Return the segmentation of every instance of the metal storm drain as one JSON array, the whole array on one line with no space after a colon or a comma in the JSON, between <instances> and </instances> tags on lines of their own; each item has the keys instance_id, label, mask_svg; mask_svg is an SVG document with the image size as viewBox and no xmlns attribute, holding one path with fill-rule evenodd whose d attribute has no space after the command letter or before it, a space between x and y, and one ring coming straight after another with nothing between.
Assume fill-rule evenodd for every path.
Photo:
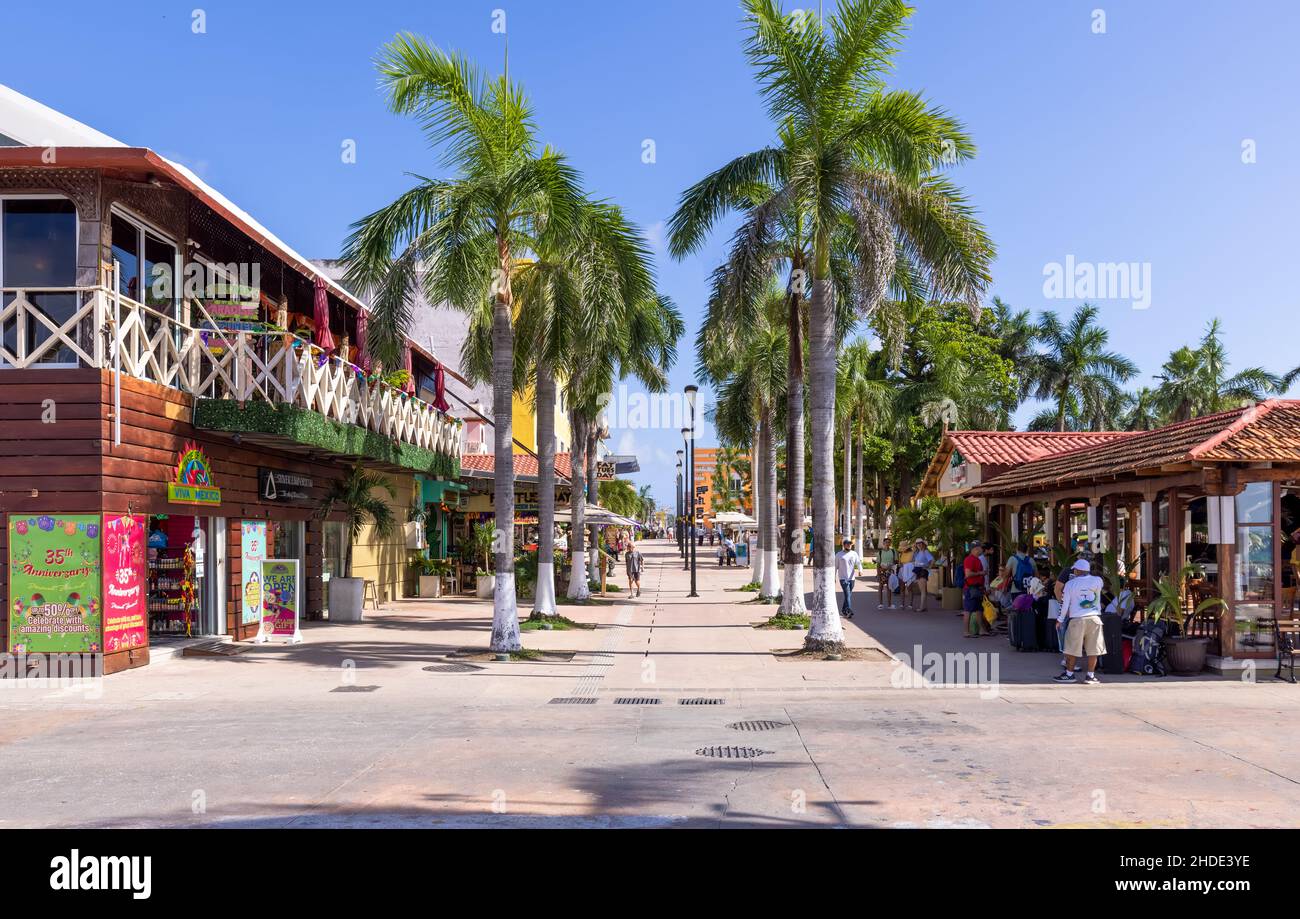
<instances>
[{"instance_id":1,"label":"metal storm drain","mask_svg":"<svg viewBox=\"0 0 1300 919\"><path fill-rule=\"evenodd\" d=\"M677 701L682 705L720 705L725 704L725 700L720 698L681 698Z\"/></svg>"},{"instance_id":2,"label":"metal storm drain","mask_svg":"<svg viewBox=\"0 0 1300 919\"><path fill-rule=\"evenodd\" d=\"M640 697L621 697L614 700L614 704L619 705L656 705L660 704L660 698Z\"/></svg>"},{"instance_id":3,"label":"metal storm drain","mask_svg":"<svg viewBox=\"0 0 1300 919\"><path fill-rule=\"evenodd\" d=\"M448 673L463 673L476 672L484 669L483 667L465 663L448 663L426 666L421 669L427 672Z\"/></svg>"},{"instance_id":4,"label":"metal storm drain","mask_svg":"<svg viewBox=\"0 0 1300 919\"><path fill-rule=\"evenodd\" d=\"M787 723L769 720L752 720L750 721L742 721L729 724L728 727L735 730L755 732L772 730L790 725Z\"/></svg>"},{"instance_id":5,"label":"metal storm drain","mask_svg":"<svg viewBox=\"0 0 1300 919\"><path fill-rule=\"evenodd\" d=\"M711 746L695 750L695 755L713 758L732 759L750 759L759 757L763 755L772 755L775 751L762 750L751 747L729 746Z\"/></svg>"},{"instance_id":6,"label":"metal storm drain","mask_svg":"<svg viewBox=\"0 0 1300 919\"><path fill-rule=\"evenodd\" d=\"M597 699L589 697L557 697L550 700L548 704L559 705L574 705L595 704Z\"/></svg>"},{"instance_id":7,"label":"metal storm drain","mask_svg":"<svg viewBox=\"0 0 1300 919\"><path fill-rule=\"evenodd\" d=\"M364 693L373 692L380 688L378 685L342 685L330 690L330 692L362 692Z\"/></svg>"}]
</instances>

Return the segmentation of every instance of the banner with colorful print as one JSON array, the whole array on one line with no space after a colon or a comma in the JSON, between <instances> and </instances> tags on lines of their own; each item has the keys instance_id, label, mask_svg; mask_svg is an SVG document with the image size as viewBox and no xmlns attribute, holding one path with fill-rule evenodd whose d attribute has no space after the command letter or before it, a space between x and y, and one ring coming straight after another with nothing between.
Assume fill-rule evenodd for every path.
<instances>
[{"instance_id":1,"label":"banner with colorful print","mask_svg":"<svg viewBox=\"0 0 1300 919\"><path fill-rule=\"evenodd\" d=\"M268 559L262 562L263 621L257 641L265 642L273 638L282 638L291 643L300 643L299 618L300 592L299 562L293 559L283 560Z\"/></svg>"},{"instance_id":2,"label":"banner with colorful print","mask_svg":"<svg viewBox=\"0 0 1300 919\"><path fill-rule=\"evenodd\" d=\"M10 612L8 634L9 651L19 653L100 652L102 635L100 517L96 515L9 515Z\"/></svg>"},{"instance_id":3,"label":"banner with colorful print","mask_svg":"<svg viewBox=\"0 0 1300 919\"><path fill-rule=\"evenodd\" d=\"M103 646L106 653L147 646L148 642L145 517L137 515L109 515L104 516L103 533L104 603Z\"/></svg>"},{"instance_id":4,"label":"banner with colorful print","mask_svg":"<svg viewBox=\"0 0 1300 919\"><path fill-rule=\"evenodd\" d=\"M262 563L266 559L267 545L267 521L243 520L241 524L241 565L242 579L241 624L247 625L259 622L263 616Z\"/></svg>"}]
</instances>

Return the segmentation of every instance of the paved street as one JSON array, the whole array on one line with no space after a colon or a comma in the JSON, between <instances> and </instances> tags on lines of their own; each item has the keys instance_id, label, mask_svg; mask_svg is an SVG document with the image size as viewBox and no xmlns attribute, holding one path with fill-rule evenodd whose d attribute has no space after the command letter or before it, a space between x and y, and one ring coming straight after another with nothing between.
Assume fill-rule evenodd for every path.
<instances>
[{"instance_id":1,"label":"paved street","mask_svg":"<svg viewBox=\"0 0 1300 919\"><path fill-rule=\"evenodd\" d=\"M952 612L878 612L862 580L848 635L872 659L831 662L773 655L800 646L803 633L754 629L772 611L738 590L749 570L700 566L700 599L687 599L688 582L672 544L650 542L644 596L562 611L599 629L524 633L525 646L560 653L535 662L449 661L445 655L488 643L490 602L473 600L397 603L359 625L308 624L302 646L253 647L230 658L177 658L105 679L101 696L6 686L0 699L0 752L9 780L0 792L0 826L852 826L1263 826L1294 823L1300 792L1300 687L1266 681L1112 678L1097 687L1051 685L1053 655L1013 653L1002 639L963 640ZM918 643L924 652L975 651L990 685L968 673L956 688L924 688L885 652L912 655Z\"/></svg>"}]
</instances>

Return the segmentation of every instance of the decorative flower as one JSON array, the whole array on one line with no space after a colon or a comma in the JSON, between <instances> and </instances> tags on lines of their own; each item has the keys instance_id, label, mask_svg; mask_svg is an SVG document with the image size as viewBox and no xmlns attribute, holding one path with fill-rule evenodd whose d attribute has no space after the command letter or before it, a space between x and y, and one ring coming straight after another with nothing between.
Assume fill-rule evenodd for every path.
<instances>
[{"instance_id":1,"label":"decorative flower","mask_svg":"<svg viewBox=\"0 0 1300 919\"><path fill-rule=\"evenodd\" d=\"M46 532L50 532L54 529L55 523L54 518L47 516L43 516L37 519L36 523L39 529Z\"/></svg>"},{"instance_id":2,"label":"decorative flower","mask_svg":"<svg viewBox=\"0 0 1300 919\"><path fill-rule=\"evenodd\" d=\"M63 529L66 535L75 536L78 531L78 526L76 522L72 521L68 521L64 525Z\"/></svg>"},{"instance_id":3,"label":"decorative flower","mask_svg":"<svg viewBox=\"0 0 1300 919\"><path fill-rule=\"evenodd\" d=\"M98 537L99 527L95 524L91 524L87 526L86 535L89 539L94 539Z\"/></svg>"},{"instance_id":4,"label":"decorative flower","mask_svg":"<svg viewBox=\"0 0 1300 919\"><path fill-rule=\"evenodd\" d=\"M25 521L17 521L15 524L15 530L20 535L26 535L28 531L28 523Z\"/></svg>"}]
</instances>

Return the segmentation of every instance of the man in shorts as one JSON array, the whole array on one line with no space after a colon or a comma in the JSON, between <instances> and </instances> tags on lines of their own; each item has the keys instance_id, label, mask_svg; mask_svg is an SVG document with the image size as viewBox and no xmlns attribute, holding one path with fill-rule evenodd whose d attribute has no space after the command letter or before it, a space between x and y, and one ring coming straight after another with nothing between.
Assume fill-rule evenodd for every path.
<instances>
[{"instance_id":1,"label":"man in shorts","mask_svg":"<svg viewBox=\"0 0 1300 919\"><path fill-rule=\"evenodd\" d=\"M1065 656L1064 670L1053 681L1060 683L1075 683L1073 672L1076 660L1083 656L1087 660L1085 684L1095 684L1099 682L1095 674L1098 657L1106 653L1101 621L1103 584L1102 578L1091 574L1091 563L1081 557L1072 565L1072 576L1064 587L1058 621L1065 624L1064 650Z\"/></svg>"}]
</instances>

